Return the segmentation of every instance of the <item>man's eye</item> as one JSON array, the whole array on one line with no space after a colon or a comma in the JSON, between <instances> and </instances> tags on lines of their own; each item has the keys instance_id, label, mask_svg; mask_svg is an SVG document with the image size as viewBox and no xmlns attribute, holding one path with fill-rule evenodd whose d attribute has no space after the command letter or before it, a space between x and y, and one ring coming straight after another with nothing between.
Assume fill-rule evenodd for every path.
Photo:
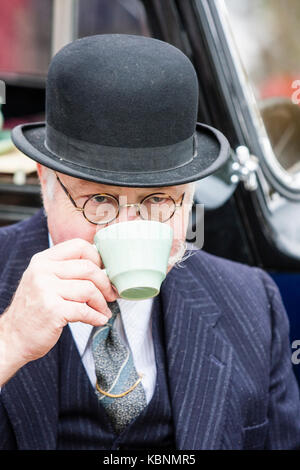
<instances>
[{"instance_id":1,"label":"man's eye","mask_svg":"<svg viewBox=\"0 0 300 470\"><path fill-rule=\"evenodd\" d=\"M149 202L153 204L161 204L167 202L167 198L164 197L154 196L150 198L149 197Z\"/></svg>"},{"instance_id":2,"label":"man's eye","mask_svg":"<svg viewBox=\"0 0 300 470\"><path fill-rule=\"evenodd\" d=\"M96 195L98 196L94 196L92 199L95 203L99 204L108 202L108 198L106 196L102 195Z\"/></svg>"}]
</instances>

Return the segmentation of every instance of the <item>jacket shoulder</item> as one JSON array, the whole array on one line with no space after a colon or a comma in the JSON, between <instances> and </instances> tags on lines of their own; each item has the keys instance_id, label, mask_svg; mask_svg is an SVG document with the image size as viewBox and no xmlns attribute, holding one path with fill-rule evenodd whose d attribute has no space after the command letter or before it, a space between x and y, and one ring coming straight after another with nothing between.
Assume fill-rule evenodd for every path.
<instances>
[{"instance_id":1,"label":"jacket shoulder","mask_svg":"<svg viewBox=\"0 0 300 470\"><path fill-rule=\"evenodd\" d=\"M37 226L46 224L46 218L43 209L39 209L34 215L30 217L16 223L6 226L0 227L0 238L4 239L6 237L14 236L14 234L17 234L23 231L31 230L37 227Z\"/></svg>"},{"instance_id":2,"label":"jacket shoulder","mask_svg":"<svg viewBox=\"0 0 300 470\"><path fill-rule=\"evenodd\" d=\"M39 244L40 239L44 243L48 235L46 218L42 209L31 217L20 222L8 226L0 227L0 257L1 261L0 268L0 275L4 272L6 265L16 256L27 255L31 250L34 254L35 249Z\"/></svg>"},{"instance_id":3,"label":"jacket shoulder","mask_svg":"<svg viewBox=\"0 0 300 470\"><path fill-rule=\"evenodd\" d=\"M212 303L216 305L217 309L222 312L222 316L233 321L238 325L242 319L256 327L270 330L272 303L274 297L281 304L281 297L278 288L268 273L259 268L222 258L208 253L202 250L192 250L186 253L186 259L171 270L170 281L176 283L176 289L180 290L184 297L199 299L210 298Z\"/></svg>"},{"instance_id":4,"label":"jacket shoulder","mask_svg":"<svg viewBox=\"0 0 300 470\"><path fill-rule=\"evenodd\" d=\"M11 225L5 226L0 228L0 253L1 263L0 272L2 271L6 263L12 255L15 246L19 237L22 236L22 231L24 226L26 227L25 220Z\"/></svg>"},{"instance_id":5,"label":"jacket shoulder","mask_svg":"<svg viewBox=\"0 0 300 470\"><path fill-rule=\"evenodd\" d=\"M267 273L260 268L241 263L213 255L202 250L201 249L187 251L183 262L179 263L174 269L173 275L177 276L189 273L196 283L204 283L207 285L211 284L220 288L239 286L247 289L259 285L264 285L266 281L273 285L273 281Z\"/></svg>"}]
</instances>

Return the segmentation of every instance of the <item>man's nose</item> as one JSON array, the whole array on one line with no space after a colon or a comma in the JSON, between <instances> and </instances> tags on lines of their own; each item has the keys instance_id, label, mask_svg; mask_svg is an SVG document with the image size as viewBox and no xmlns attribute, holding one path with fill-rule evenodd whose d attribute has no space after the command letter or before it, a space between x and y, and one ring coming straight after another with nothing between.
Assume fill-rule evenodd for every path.
<instances>
[{"instance_id":1,"label":"man's nose","mask_svg":"<svg viewBox=\"0 0 300 470\"><path fill-rule=\"evenodd\" d=\"M98 225L96 229L96 232L109 225L112 225L121 222L129 221L134 220L140 218L139 212L138 205L132 204L124 204L119 208L119 212L118 217L106 225L102 225L102 226Z\"/></svg>"},{"instance_id":2,"label":"man's nose","mask_svg":"<svg viewBox=\"0 0 300 470\"><path fill-rule=\"evenodd\" d=\"M134 220L140 217L139 213L139 209L137 204L125 204L120 207L119 212L118 219L120 222L123 221L127 221Z\"/></svg>"}]
</instances>

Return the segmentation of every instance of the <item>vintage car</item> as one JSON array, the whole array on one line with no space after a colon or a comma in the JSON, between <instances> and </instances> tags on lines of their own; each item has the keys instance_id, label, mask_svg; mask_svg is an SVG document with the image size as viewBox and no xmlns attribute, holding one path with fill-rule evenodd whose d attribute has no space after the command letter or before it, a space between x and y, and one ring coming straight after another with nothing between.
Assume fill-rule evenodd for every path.
<instances>
[{"instance_id":1,"label":"vintage car","mask_svg":"<svg viewBox=\"0 0 300 470\"><path fill-rule=\"evenodd\" d=\"M197 183L194 209L191 216L189 234L193 233L197 204L205 204L204 243L200 248L216 255L266 269L278 285L290 320L291 359L300 384L300 241L300 49L297 41L300 5L298 0L290 0L288 9L284 2L272 2L268 0L162 0L90 0L86 1L33 0L21 1L3 0L1 6L0 29L0 41L2 52L0 59L0 79L6 84L6 103L2 107L4 118L4 129L8 130L18 123L44 120L45 79L49 62L54 53L72 39L88 35L115 32L151 36L171 43L188 55L196 69L199 81L199 111L198 120L219 128L227 137L231 146L231 157L224 167L215 174ZM3 149L0 158L0 225L14 223L33 214L41 205L39 188L35 168L14 149ZM9 137L2 131L0 143Z\"/></svg>"}]
</instances>

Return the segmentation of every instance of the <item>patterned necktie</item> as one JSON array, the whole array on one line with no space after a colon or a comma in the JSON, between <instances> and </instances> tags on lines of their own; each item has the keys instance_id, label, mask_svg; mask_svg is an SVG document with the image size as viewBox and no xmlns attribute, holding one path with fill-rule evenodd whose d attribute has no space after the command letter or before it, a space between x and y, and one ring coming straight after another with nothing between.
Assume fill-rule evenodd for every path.
<instances>
[{"instance_id":1,"label":"patterned necktie","mask_svg":"<svg viewBox=\"0 0 300 470\"><path fill-rule=\"evenodd\" d=\"M130 349L122 343L120 336L113 327L113 323L120 312L117 301L107 303L112 312L112 316L106 324L98 328L93 336L92 345L96 376L97 378L96 393L101 403L110 417L116 432L119 434L129 423L133 419L140 414L147 404L145 392L141 382L141 377L137 374ZM113 395L113 397L106 395L108 394Z\"/></svg>"}]
</instances>

